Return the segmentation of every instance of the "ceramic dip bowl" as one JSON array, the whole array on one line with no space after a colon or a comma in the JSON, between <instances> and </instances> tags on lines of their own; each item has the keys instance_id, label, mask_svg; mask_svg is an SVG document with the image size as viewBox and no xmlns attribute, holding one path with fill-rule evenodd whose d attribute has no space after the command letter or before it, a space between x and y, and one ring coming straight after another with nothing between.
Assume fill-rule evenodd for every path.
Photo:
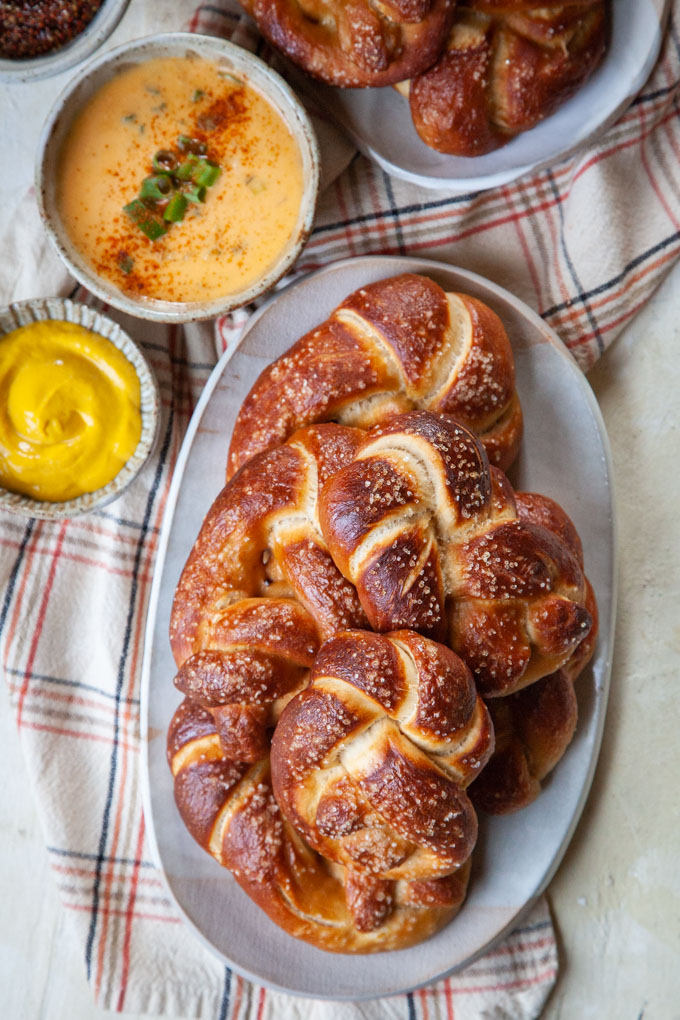
<instances>
[{"instance_id":1,"label":"ceramic dip bowl","mask_svg":"<svg viewBox=\"0 0 680 1020\"><path fill-rule=\"evenodd\" d=\"M319 184L319 151L312 127L303 106L282 78L249 52L225 40L186 33L175 33L136 40L96 58L67 86L47 118L37 155L36 180L39 210L51 240L71 273L99 298L132 315L157 321L180 322L212 318L250 302L273 286L293 265L311 232ZM149 180L158 182L168 194L149 196L142 188ZM191 176L190 160L207 161L207 174ZM157 162L164 152L171 164L169 172ZM180 221L171 214L179 201ZM220 168L211 178L210 163ZM199 75L210 75L205 85Z\"/></svg>"},{"instance_id":2,"label":"ceramic dip bowl","mask_svg":"<svg viewBox=\"0 0 680 1020\"><path fill-rule=\"evenodd\" d=\"M101 488L61 502L37 499L0 487L0 509L27 517L51 520L69 519L98 509L116 499L138 474L146 462L154 447L158 431L160 416L160 404L157 384L152 371L143 353L117 323L90 307L63 298L47 298L18 302L0 309L0 345L4 336L22 327L48 320L77 324L107 340L122 353L135 370L140 384L141 433L135 450L112 480Z\"/></svg>"}]
</instances>

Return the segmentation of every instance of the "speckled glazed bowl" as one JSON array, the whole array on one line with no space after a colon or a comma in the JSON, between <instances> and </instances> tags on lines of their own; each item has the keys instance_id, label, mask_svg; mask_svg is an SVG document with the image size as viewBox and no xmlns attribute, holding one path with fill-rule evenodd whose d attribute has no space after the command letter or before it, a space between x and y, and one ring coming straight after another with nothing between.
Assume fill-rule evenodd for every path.
<instances>
[{"instance_id":1,"label":"speckled glazed bowl","mask_svg":"<svg viewBox=\"0 0 680 1020\"><path fill-rule=\"evenodd\" d=\"M23 83L57 75L79 64L92 54L113 32L126 10L130 0L104 0L91 22L72 40L61 48L32 58L20 59L0 58L0 81Z\"/></svg>"},{"instance_id":2,"label":"speckled glazed bowl","mask_svg":"<svg viewBox=\"0 0 680 1020\"><path fill-rule=\"evenodd\" d=\"M61 298L47 298L18 302L0 309L0 338L13 330L37 321L56 320L77 323L107 339L122 352L134 368L140 381L142 429L136 450L116 476L105 487L64 502L39 501L0 487L0 509L28 517L55 520L72 518L93 511L116 499L138 474L152 451L158 431L160 402L156 380L146 359L139 348L114 321L85 305Z\"/></svg>"},{"instance_id":3,"label":"speckled glazed bowl","mask_svg":"<svg viewBox=\"0 0 680 1020\"><path fill-rule=\"evenodd\" d=\"M36 188L40 212L50 238L67 267L79 281L105 301L129 314L158 321L181 322L213 318L248 303L272 287L291 267L306 242L312 227L319 184L319 152L312 125L302 105L285 81L262 61L240 47L221 39L189 33L174 33L140 39L114 49L90 62L59 97L47 119L39 145L36 168ZM96 273L72 243L59 215L56 183L59 154L74 119L98 89L122 71L152 59L184 56L204 58L242 79L264 97L279 114L297 142L302 159L303 193L296 225L283 252L260 278L243 289L208 302L173 302L125 295L117 286Z\"/></svg>"}]
</instances>

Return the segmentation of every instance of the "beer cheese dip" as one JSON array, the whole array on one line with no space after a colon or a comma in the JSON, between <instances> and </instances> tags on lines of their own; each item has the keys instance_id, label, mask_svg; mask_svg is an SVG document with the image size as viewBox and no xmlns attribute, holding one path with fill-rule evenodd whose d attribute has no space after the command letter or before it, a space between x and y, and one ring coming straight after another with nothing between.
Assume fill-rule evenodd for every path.
<instances>
[{"instance_id":1,"label":"beer cheese dip","mask_svg":"<svg viewBox=\"0 0 680 1020\"><path fill-rule=\"evenodd\" d=\"M132 297L177 302L207 302L245 289L264 275L286 249L296 229L303 192L302 160L296 140L274 107L243 79L198 56L158 58L126 69L100 88L77 116L63 144L57 170L57 207L71 242L95 271Z\"/></svg>"}]
</instances>

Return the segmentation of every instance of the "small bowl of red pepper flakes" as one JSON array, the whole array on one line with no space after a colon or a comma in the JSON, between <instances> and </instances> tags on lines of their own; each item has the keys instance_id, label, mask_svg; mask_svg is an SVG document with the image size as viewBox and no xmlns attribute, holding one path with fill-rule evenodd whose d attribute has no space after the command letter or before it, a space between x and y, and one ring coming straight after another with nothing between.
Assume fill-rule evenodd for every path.
<instances>
[{"instance_id":1,"label":"small bowl of red pepper flakes","mask_svg":"<svg viewBox=\"0 0 680 1020\"><path fill-rule=\"evenodd\" d=\"M0 0L0 80L24 82L59 74L81 62L103 43L116 27L130 0Z\"/></svg>"}]
</instances>

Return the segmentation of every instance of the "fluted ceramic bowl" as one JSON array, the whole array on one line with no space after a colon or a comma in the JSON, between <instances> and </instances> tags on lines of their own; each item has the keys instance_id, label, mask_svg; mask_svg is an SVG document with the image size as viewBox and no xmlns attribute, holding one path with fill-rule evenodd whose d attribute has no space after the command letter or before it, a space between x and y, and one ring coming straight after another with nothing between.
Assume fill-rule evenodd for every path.
<instances>
[{"instance_id":1,"label":"fluted ceramic bowl","mask_svg":"<svg viewBox=\"0 0 680 1020\"><path fill-rule=\"evenodd\" d=\"M158 431L160 412L159 393L154 375L142 351L116 322L88 306L62 298L47 298L18 302L0 309L0 343L3 336L16 329L34 322L52 320L74 322L109 340L133 366L140 382L141 411L142 425L140 438L135 451L115 477L106 485L94 491L63 502L41 501L0 487L0 509L27 517L55 520L72 518L98 509L116 499L139 473L153 449Z\"/></svg>"}]
</instances>

